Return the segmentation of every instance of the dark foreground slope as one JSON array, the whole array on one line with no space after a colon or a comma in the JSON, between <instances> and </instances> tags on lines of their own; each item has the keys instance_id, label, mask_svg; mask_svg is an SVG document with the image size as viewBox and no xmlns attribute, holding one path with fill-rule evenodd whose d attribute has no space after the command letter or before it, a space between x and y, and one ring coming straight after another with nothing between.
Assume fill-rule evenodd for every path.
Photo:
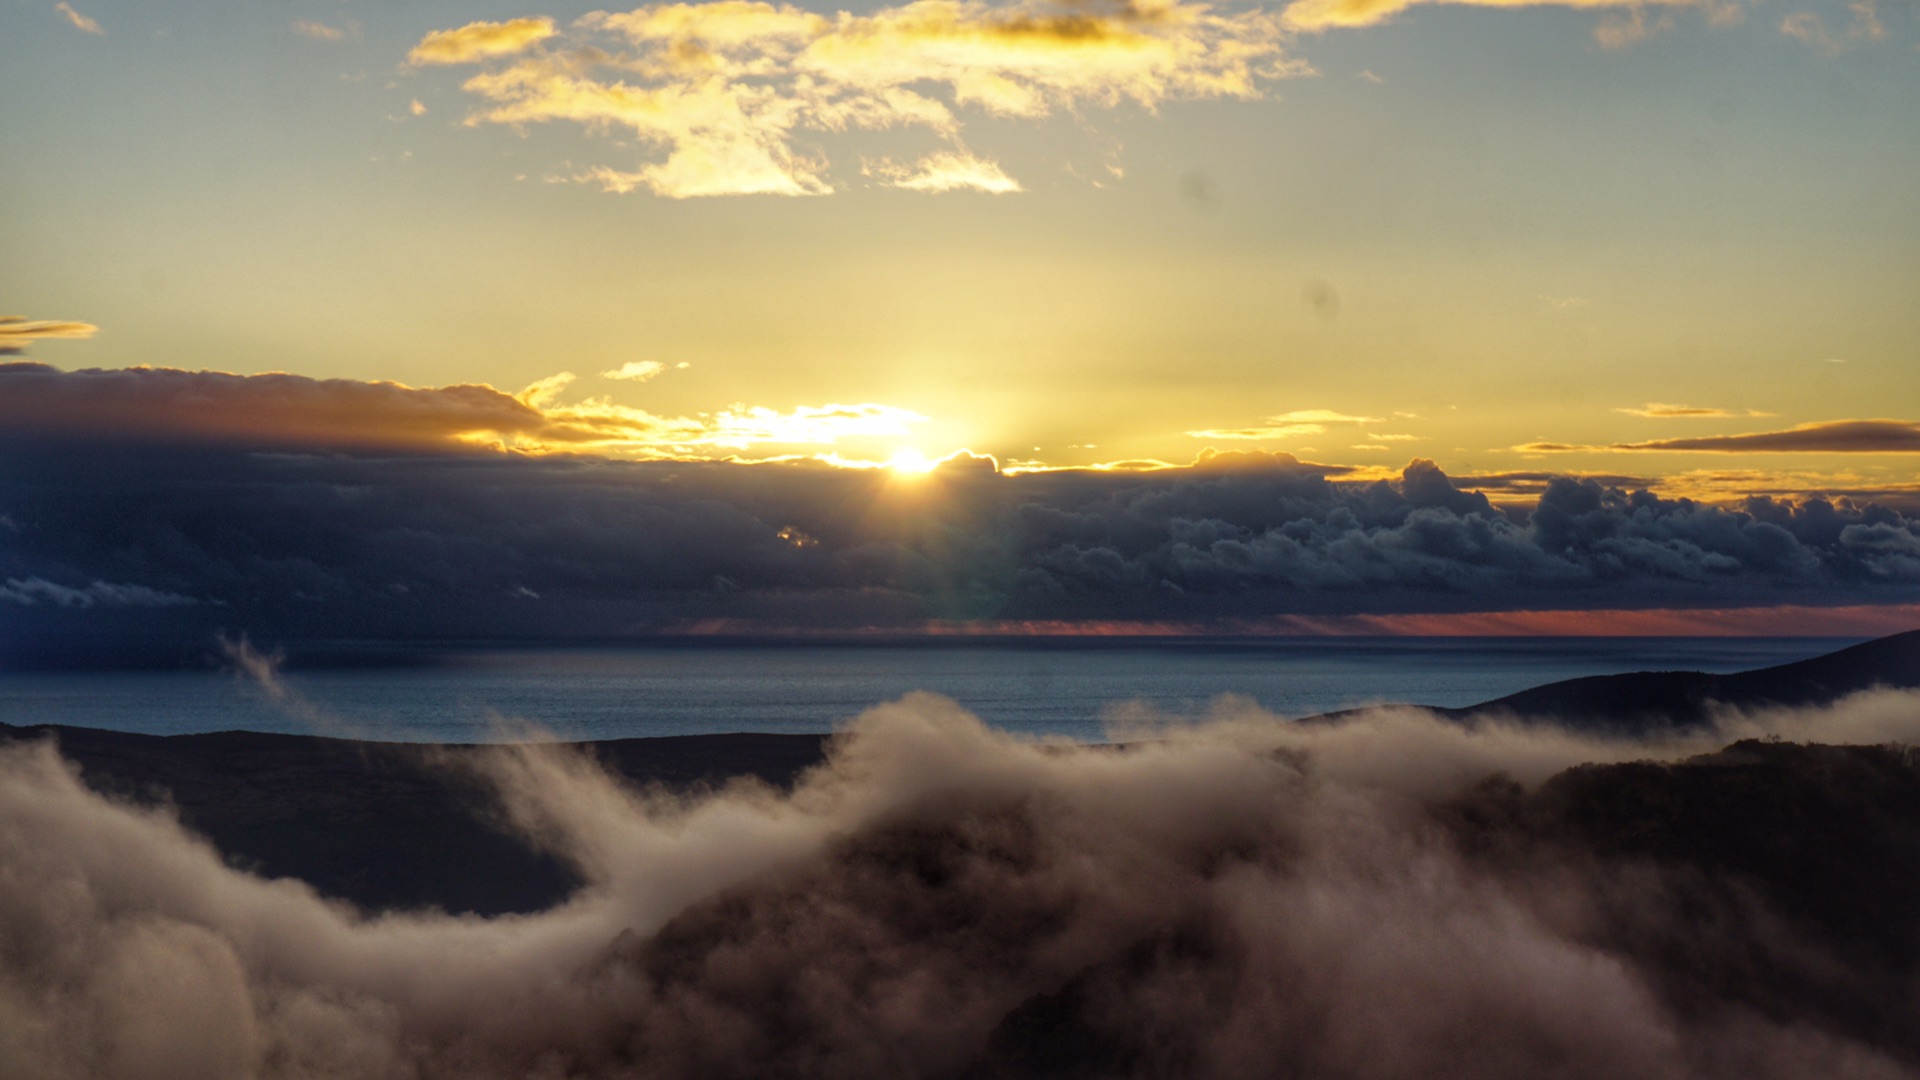
<instances>
[{"instance_id":1,"label":"dark foreground slope","mask_svg":"<svg viewBox=\"0 0 1920 1080\"><path fill-rule=\"evenodd\" d=\"M1436 710L1456 717L1502 711L1525 717L1549 717L1569 726L1628 734L1669 727L1694 727L1706 722L1714 705L1746 709L1819 704L1877 686L1906 689L1920 687L1920 630L1874 640L1804 661L1739 673L1715 674L1686 671L1643 672L1579 678L1547 684L1464 709Z\"/></svg>"}]
</instances>

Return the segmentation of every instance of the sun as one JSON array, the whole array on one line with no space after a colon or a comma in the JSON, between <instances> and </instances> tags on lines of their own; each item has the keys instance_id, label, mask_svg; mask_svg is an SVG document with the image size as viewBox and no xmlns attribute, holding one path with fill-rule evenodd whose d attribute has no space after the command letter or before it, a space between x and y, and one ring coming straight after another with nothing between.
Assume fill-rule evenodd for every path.
<instances>
[{"instance_id":1,"label":"sun","mask_svg":"<svg viewBox=\"0 0 1920 1080\"><path fill-rule=\"evenodd\" d=\"M937 461L929 458L916 448L902 448L894 453L885 463L885 467L896 474L904 476L923 476L929 473L938 465Z\"/></svg>"}]
</instances>

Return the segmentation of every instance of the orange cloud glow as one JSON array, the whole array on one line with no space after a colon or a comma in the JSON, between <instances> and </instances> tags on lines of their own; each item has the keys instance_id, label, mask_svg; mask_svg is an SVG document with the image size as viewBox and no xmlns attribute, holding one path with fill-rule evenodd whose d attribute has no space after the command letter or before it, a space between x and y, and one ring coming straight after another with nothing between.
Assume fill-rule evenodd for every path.
<instances>
[{"instance_id":1,"label":"orange cloud glow","mask_svg":"<svg viewBox=\"0 0 1920 1080\"><path fill-rule=\"evenodd\" d=\"M1524 637L1878 637L1920 628L1920 603L1822 607L1795 605L1749 608L1555 610L1388 615L1279 616L1256 620L1191 622L1161 620L934 620L913 629L917 633L942 637L1130 637L1243 636ZM675 630L698 635L713 635L779 632L762 624L716 619ZM811 632L839 637L897 636L902 628L888 627L864 631L841 628ZM797 628L787 632L802 636L810 632Z\"/></svg>"}]
</instances>

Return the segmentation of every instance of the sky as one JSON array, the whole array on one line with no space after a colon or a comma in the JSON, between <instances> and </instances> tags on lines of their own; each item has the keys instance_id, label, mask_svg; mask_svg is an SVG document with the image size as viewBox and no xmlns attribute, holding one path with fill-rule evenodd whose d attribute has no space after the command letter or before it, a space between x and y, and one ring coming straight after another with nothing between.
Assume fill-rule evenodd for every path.
<instances>
[{"instance_id":1,"label":"sky","mask_svg":"<svg viewBox=\"0 0 1920 1080\"><path fill-rule=\"evenodd\" d=\"M844 8L722 0L606 10L497 3L0 1L0 436L17 449L4 549L13 593L99 586L235 603L149 539L97 564L44 562L20 510L45 493L28 459L90 457L102 498L130 444L235 451L492 455L516 463L514 486L563 459L781 462L781 486L854 485L864 500L950 456L962 472L990 456L999 510L1196 489L1236 463L1326 483L1322 509L1377 483L1417 511L1405 477L1432 472L1540 545L1531 516L1555 476L1590 485L1626 522L1633 492L1764 523L1815 504L1900 537L1801 533L1800 575L1732 589L1664 568L1608 602L1620 608L1905 604L1920 577L1920 9L1914 3L917 2ZM1602 601L1537 594L1545 577L1249 603L1233 616L1585 608ZM948 603L835 620L1226 617L1139 603ZM1149 516L1162 532L1079 549L1135 560L1183 542L1168 521L1228 522L1251 544L1293 519L1220 507ZM818 470L892 463L888 476L820 481Z\"/></svg>"}]
</instances>

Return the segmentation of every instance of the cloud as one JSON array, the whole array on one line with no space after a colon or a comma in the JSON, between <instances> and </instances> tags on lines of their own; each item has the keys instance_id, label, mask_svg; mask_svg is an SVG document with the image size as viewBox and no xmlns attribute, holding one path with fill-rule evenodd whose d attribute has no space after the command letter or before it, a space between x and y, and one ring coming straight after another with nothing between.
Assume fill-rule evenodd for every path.
<instances>
[{"instance_id":1,"label":"cloud","mask_svg":"<svg viewBox=\"0 0 1920 1080\"><path fill-rule=\"evenodd\" d=\"M618 368L600 372L601 377L614 380L639 381L647 381L657 376L666 370L662 363L655 361L631 361Z\"/></svg>"},{"instance_id":2,"label":"cloud","mask_svg":"<svg viewBox=\"0 0 1920 1080\"><path fill-rule=\"evenodd\" d=\"M1295 725L1227 697L1198 725L1142 714L1119 718L1142 738L1129 747L1025 743L989 730L950 701L921 693L867 711L833 739L828 760L786 793L750 782L691 796L628 789L583 756L540 744L483 750L459 760L495 794L506 822L577 867L587 886L551 910L491 918L420 911L373 914L235 869L167 812L94 795L49 744L0 748L0 912L0 1037L21 1076L573 1076L748 1077L780 1061L794 1077L1168 1075L1214 1080L1269 1074L1276 1060L1304 1074L1378 1080L1446 1073L1465 1077L1877 1078L1911 1077L1910 946L1883 944L1911 907L1911 758L1896 749L1743 744L1721 754L1718 740L1627 741L1520 723L1446 724L1419 710L1374 710L1339 724ZM1826 708L1724 718L1729 730L1911 743L1915 697L1878 693ZM1806 902L1805 865L1820 866L1819 903Z\"/></svg>"},{"instance_id":3,"label":"cloud","mask_svg":"<svg viewBox=\"0 0 1920 1080\"><path fill-rule=\"evenodd\" d=\"M1780 431L1670 439L1602 445L1586 445L1540 441L1514 447L1522 453L1621 452L1796 453L1894 454L1920 452L1920 422L1888 419L1819 421Z\"/></svg>"},{"instance_id":4,"label":"cloud","mask_svg":"<svg viewBox=\"0 0 1920 1080\"><path fill-rule=\"evenodd\" d=\"M1133 104L1150 110L1169 100L1258 97L1264 84L1306 70L1283 54L1286 34L1277 16L1259 9L1225 13L1175 0L987 3L982 0L921 0L859 14L820 15L797 8L743 0L658 5L582 18L564 42L480 71L462 85L485 103L469 124L574 121L592 131L625 130L665 155L631 170L595 164L575 176L619 194L644 188L665 197L753 194L818 195L834 191L828 160L796 145L802 134L912 128L947 144L894 176L884 165L880 174L913 190L1015 191L1018 184L994 163L968 153L959 142L965 112L1036 119L1059 111ZM481 58L435 43L462 30L432 34L416 49L455 62Z\"/></svg>"},{"instance_id":5,"label":"cloud","mask_svg":"<svg viewBox=\"0 0 1920 1080\"><path fill-rule=\"evenodd\" d=\"M1372 26L1385 22L1413 7L1425 4L1442 4L1509 9L1549 6L1565 7L1580 10L1618 10L1626 12L1630 21L1641 20L1646 7L1705 7L1704 0L1294 0L1284 9L1284 19L1289 26L1306 31ZM1613 32L1617 38L1622 32L1617 28Z\"/></svg>"},{"instance_id":6,"label":"cloud","mask_svg":"<svg viewBox=\"0 0 1920 1080\"><path fill-rule=\"evenodd\" d=\"M553 21L545 16L498 22L476 21L457 28L430 32L409 52L408 61L416 65L441 65L464 64L510 55L524 51L551 37L555 32Z\"/></svg>"},{"instance_id":7,"label":"cloud","mask_svg":"<svg viewBox=\"0 0 1920 1080\"><path fill-rule=\"evenodd\" d=\"M330 42L342 41L353 35L352 25L343 28L312 20L294 20L290 26L296 33L314 40Z\"/></svg>"},{"instance_id":8,"label":"cloud","mask_svg":"<svg viewBox=\"0 0 1920 1080\"><path fill-rule=\"evenodd\" d=\"M429 111L427 106L417 99L413 99L409 105L409 110L410 114L416 117L425 115Z\"/></svg>"},{"instance_id":9,"label":"cloud","mask_svg":"<svg viewBox=\"0 0 1920 1080\"><path fill-rule=\"evenodd\" d=\"M91 338L99 328L88 323L65 321L31 320L18 316L0 316L0 356L21 354L28 345L38 340L72 340Z\"/></svg>"},{"instance_id":10,"label":"cloud","mask_svg":"<svg viewBox=\"0 0 1920 1080\"><path fill-rule=\"evenodd\" d=\"M944 152L929 155L908 168L886 160L871 165L867 171L888 186L926 193L936 193L969 190L992 194L1008 194L1024 190L1018 182L1005 174L997 163L964 153Z\"/></svg>"},{"instance_id":11,"label":"cloud","mask_svg":"<svg viewBox=\"0 0 1920 1080\"><path fill-rule=\"evenodd\" d=\"M694 417L663 417L596 397L564 406L557 401L575 379L569 372L543 379L514 396L480 384L418 389L395 383L316 379L281 373L246 376L218 372L149 368L65 372L37 363L0 363L0 431L107 439L149 439L281 449L346 448L457 451L486 447L538 452L591 449L609 453L664 454L707 448L742 450L764 443L827 447L845 438L903 436L926 418L907 409L871 403L800 406L788 411L741 405Z\"/></svg>"},{"instance_id":12,"label":"cloud","mask_svg":"<svg viewBox=\"0 0 1920 1080\"><path fill-rule=\"evenodd\" d=\"M55 9L70 25L83 32L96 35L103 35L104 31L99 22L92 18L78 12L65 0L61 0L55 4Z\"/></svg>"},{"instance_id":13,"label":"cloud","mask_svg":"<svg viewBox=\"0 0 1920 1080\"><path fill-rule=\"evenodd\" d=\"M896 440L919 425L916 414L873 404L726 411L617 427L600 406L531 405L489 388L334 387L162 377L141 396L75 372L70 388L94 413L43 391L20 395L0 368L0 509L13 524L0 548L0 579L122 583L206 601L200 606L134 611L16 607L1 647L23 664L116 650L200 649L216 630L249 630L258 640L470 638L536 641L681 632L700 624L752 632L902 630L998 624L1128 622L1250 632L1304 618L1486 612L1888 605L1920 602L1920 517L1868 494L1833 498L1758 496L1711 504L1589 478L1512 473L1488 478L1484 495L1422 460L1377 480L1271 453L1213 453L1186 467L1001 473L986 458L935 470L909 484L885 470L834 468L813 459L749 465L685 459L776 445L828 454L848 437ZM602 441L634 461L552 452ZM537 605L511 599L522 587L541 597ZM501 453L476 444L542 448Z\"/></svg>"},{"instance_id":14,"label":"cloud","mask_svg":"<svg viewBox=\"0 0 1920 1080\"><path fill-rule=\"evenodd\" d=\"M1800 425L1785 431L1766 432L1621 444L1618 448L1626 450L1678 450L1738 453L1920 453L1920 422L1882 419L1819 422Z\"/></svg>"},{"instance_id":15,"label":"cloud","mask_svg":"<svg viewBox=\"0 0 1920 1080\"><path fill-rule=\"evenodd\" d=\"M1753 417L1769 417L1775 414L1755 410L1733 411L1719 408L1657 403L1648 403L1636 408L1623 407L1613 410L1620 413L1647 418L1725 418L1742 416Z\"/></svg>"},{"instance_id":16,"label":"cloud","mask_svg":"<svg viewBox=\"0 0 1920 1080\"><path fill-rule=\"evenodd\" d=\"M1188 437L1207 439L1236 440L1275 440L1324 433L1327 425L1357 425L1383 422L1381 417L1357 416L1321 409L1298 410L1267 418L1262 425L1244 428L1204 429L1184 432Z\"/></svg>"},{"instance_id":17,"label":"cloud","mask_svg":"<svg viewBox=\"0 0 1920 1080\"><path fill-rule=\"evenodd\" d=\"M1829 55L1837 54L1863 42L1883 40L1888 32L1879 16L1877 0L1855 0L1846 6L1851 16L1846 29L1837 34L1829 32L1823 19L1817 13L1804 11L1790 14L1783 18L1779 26L1780 32Z\"/></svg>"},{"instance_id":18,"label":"cloud","mask_svg":"<svg viewBox=\"0 0 1920 1080\"><path fill-rule=\"evenodd\" d=\"M80 587L70 587L35 577L26 579L8 578L0 585L0 600L24 606L50 604L64 608L91 608L97 605L115 607L164 607L195 604L199 602L193 598L156 590L145 586L117 584L96 580Z\"/></svg>"}]
</instances>

